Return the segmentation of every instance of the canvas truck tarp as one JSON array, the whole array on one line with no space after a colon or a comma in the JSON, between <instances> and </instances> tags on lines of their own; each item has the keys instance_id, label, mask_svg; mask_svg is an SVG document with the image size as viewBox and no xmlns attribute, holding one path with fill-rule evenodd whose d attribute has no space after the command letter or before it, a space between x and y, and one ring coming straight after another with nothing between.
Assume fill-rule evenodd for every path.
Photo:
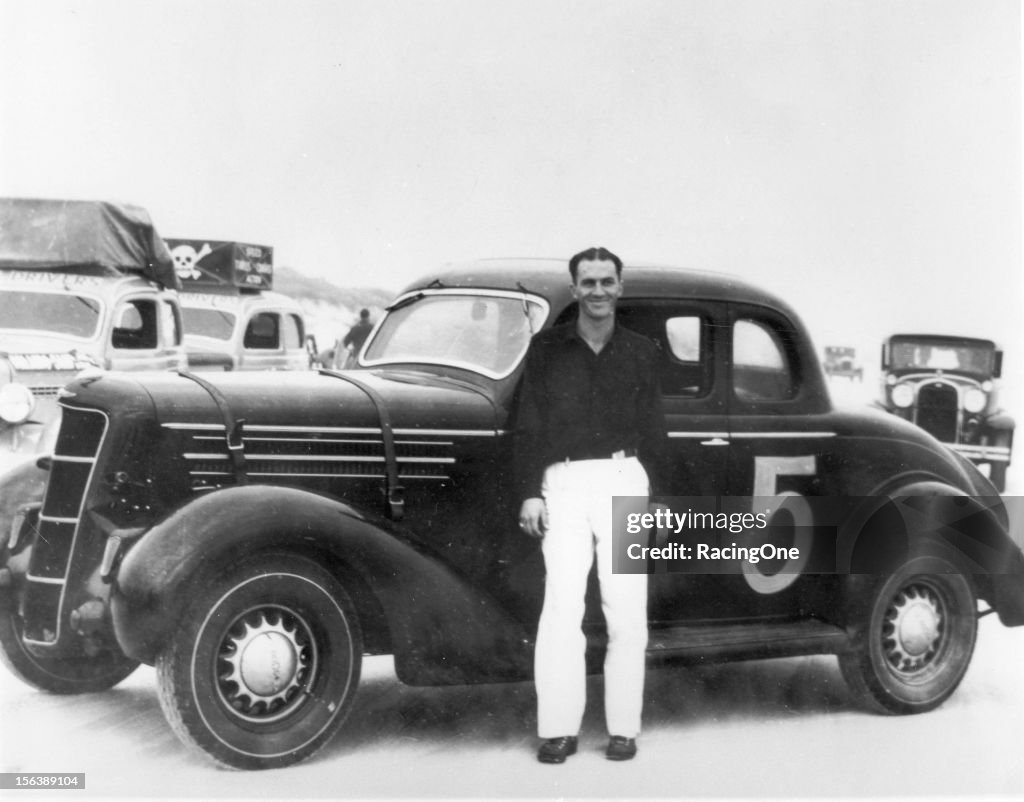
<instances>
[{"instance_id":1,"label":"canvas truck tarp","mask_svg":"<svg viewBox=\"0 0 1024 802\"><path fill-rule=\"evenodd\" d=\"M271 290L273 286L273 248L269 246L231 241L168 238L165 242L170 251L178 277L184 289L233 291L240 290L256 291Z\"/></svg>"},{"instance_id":2,"label":"canvas truck tarp","mask_svg":"<svg viewBox=\"0 0 1024 802\"><path fill-rule=\"evenodd\" d=\"M169 288L180 289L169 250L155 229L148 213L139 206L107 202L12 198L0 198L0 268L58 270L63 268L88 269L111 275L138 273Z\"/></svg>"}]
</instances>

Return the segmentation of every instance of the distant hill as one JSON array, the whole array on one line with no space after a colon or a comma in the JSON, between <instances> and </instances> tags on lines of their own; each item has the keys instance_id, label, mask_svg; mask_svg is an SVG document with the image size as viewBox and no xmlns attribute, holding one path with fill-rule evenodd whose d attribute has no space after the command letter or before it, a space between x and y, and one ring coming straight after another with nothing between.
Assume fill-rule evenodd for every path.
<instances>
[{"instance_id":1,"label":"distant hill","mask_svg":"<svg viewBox=\"0 0 1024 802\"><path fill-rule=\"evenodd\" d=\"M325 279L308 276L293 268L287 267L274 267L274 290L295 299L302 307L306 321L307 333L315 336L320 350L332 345L338 337L342 337L357 320L360 308L370 309L372 322L378 320L384 308L394 297L395 293L378 288L356 287L340 287Z\"/></svg>"},{"instance_id":2,"label":"distant hill","mask_svg":"<svg viewBox=\"0 0 1024 802\"><path fill-rule=\"evenodd\" d=\"M357 287L340 287L323 278L308 276L293 268L287 267L276 267L274 274L274 289L299 301L307 300L352 309L367 307L383 308L394 298L393 292L377 288Z\"/></svg>"}]
</instances>

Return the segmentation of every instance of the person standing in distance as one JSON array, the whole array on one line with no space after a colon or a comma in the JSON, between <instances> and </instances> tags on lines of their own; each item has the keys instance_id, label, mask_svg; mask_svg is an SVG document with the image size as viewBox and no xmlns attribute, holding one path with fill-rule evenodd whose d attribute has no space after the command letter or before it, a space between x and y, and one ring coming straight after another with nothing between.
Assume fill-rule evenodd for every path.
<instances>
[{"instance_id":1,"label":"person standing in distance","mask_svg":"<svg viewBox=\"0 0 1024 802\"><path fill-rule=\"evenodd\" d=\"M370 320L370 310L364 307L359 314L359 320L351 327L343 338L335 342L332 347L321 352L317 355L315 361L325 368L338 368L347 369L355 366L355 361L358 354L373 328L373 324ZM343 360L338 352L340 348L345 354Z\"/></svg>"},{"instance_id":2,"label":"person standing in distance","mask_svg":"<svg viewBox=\"0 0 1024 802\"><path fill-rule=\"evenodd\" d=\"M373 324L370 320L370 311L366 308L362 308L359 314L359 321L353 325L345 336L342 341L342 347L347 348L354 354L358 354L369 334L372 330Z\"/></svg>"},{"instance_id":3,"label":"person standing in distance","mask_svg":"<svg viewBox=\"0 0 1024 802\"><path fill-rule=\"evenodd\" d=\"M590 248L570 258L571 291L578 304L577 320L537 333L529 346L514 418L514 464L521 499L519 525L526 534L540 539L546 572L545 592L535 649L535 678L538 706L539 761L559 764L575 753L586 700L585 637L582 630L587 578L596 555L602 607L607 624L608 646L604 665L605 713L610 738L605 755L612 760L634 758L640 728L647 638L647 574L613 573L612 496L649 497L651 481L660 470L666 434L660 394L658 347L648 339L616 324L616 304L623 292L622 261L605 248Z\"/></svg>"}]
</instances>

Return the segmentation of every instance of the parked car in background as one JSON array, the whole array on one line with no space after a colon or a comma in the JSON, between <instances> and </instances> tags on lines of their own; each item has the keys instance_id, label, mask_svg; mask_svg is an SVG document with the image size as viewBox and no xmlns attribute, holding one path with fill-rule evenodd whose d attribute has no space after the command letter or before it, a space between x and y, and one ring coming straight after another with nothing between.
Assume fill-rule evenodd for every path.
<instances>
[{"instance_id":1,"label":"parked car in background","mask_svg":"<svg viewBox=\"0 0 1024 802\"><path fill-rule=\"evenodd\" d=\"M823 365L825 372L828 377L838 376L858 381L863 381L863 369L856 360L856 349L848 346L826 346L824 350L824 360Z\"/></svg>"},{"instance_id":2,"label":"parked car in background","mask_svg":"<svg viewBox=\"0 0 1024 802\"><path fill-rule=\"evenodd\" d=\"M882 403L888 411L919 426L976 464L987 466L992 483L1001 491L1005 490L1007 470L1010 464L1015 420L999 407L998 388L1003 354L992 340L968 337L927 334L896 334L885 340L882 351Z\"/></svg>"},{"instance_id":3,"label":"parked car in background","mask_svg":"<svg viewBox=\"0 0 1024 802\"><path fill-rule=\"evenodd\" d=\"M156 232L146 211L136 206L93 201L4 198L0 200L0 470L46 449L46 430L56 433L57 395L61 387L85 369L129 371L183 369L186 363L176 277L168 250Z\"/></svg>"},{"instance_id":4,"label":"parked car in background","mask_svg":"<svg viewBox=\"0 0 1024 802\"><path fill-rule=\"evenodd\" d=\"M155 664L167 721L184 743L222 765L250 769L281 767L310 757L342 726L357 691L364 654L392 654L398 679L415 686L528 681L545 574L538 541L519 532L510 462L510 416L532 334L575 317L565 261L499 260L446 267L412 283L390 304L351 369L271 373L107 375L70 384L41 515L15 518L0 566L0 652L15 674L36 687L63 694L113 687L140 663ZM1008 626L1024 625L1024 554L1011 537L1004 501L974 465L918 427L876 409L834 408L815 348L798 316L782 299L730 275L630 265L617 315L622 324L658 342L667 426L668 490L677 515L710 500L714 511L767 523L769 535L732 528L697 533L725 555L709 563L662 560L680 545L670 528L650 529L619 543L632 570L649 570L650 659L696 663L809 654L835 654L855 700L874 711L907 714L933 710L953 693L971 662L981 599ZM598 669L606 640L600 606L591 594L584 624L591 668ZM747 560L734 549L760 542L767 536L786 551Z\"/></svg>"},{"instance_id":5,"label":"parked car in background","mask_svg":"<svg viewBox=\"0 0 1024 802\"><path fill-rule=\"evenodd\" d=\"M181 297L184 319L185 340L190 370L280 370L307 369L310 364L303 313L299 304L289 297L273 291L273 251L271 247L237 242L167 239L183 290Z\"/></svg>"}]
</instances>

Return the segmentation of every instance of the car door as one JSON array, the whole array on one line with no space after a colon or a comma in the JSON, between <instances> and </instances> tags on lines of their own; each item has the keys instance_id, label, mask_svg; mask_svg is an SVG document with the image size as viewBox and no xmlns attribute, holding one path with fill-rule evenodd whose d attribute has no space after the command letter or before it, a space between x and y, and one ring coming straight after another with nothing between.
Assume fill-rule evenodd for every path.
<instances>
[{"instance_id":1,"label":"car door","mask_svg":"<svg viewBox=\"0 0 1024 802\"><path fill-rule=\"evenodd\" d=\"M305 342L306 341L303 320L299 314L284 311L282 315L282 344L285 356L281 367L291 370L302 370L309 368L309 360Z\"/></svg>"},{"instance_id":2,"label":"car door","mask_svg":"<svg viewBox=\"0 0 1024 802\"><path fill-rule=\"evenodd\" d=\"M808 357L801 335L786 317L772 309L744 304L729 304L729 390L727 397L729 432L728 492L731 503L747 506L747 511L766 514L771 525L764 539L779 548L799 548L799 557L785 560L762 560L756 564L742 562L742 573L721 577L721 591L728 596L733 613L758 617L791 613L797 608L808 568L815 564L831 541L815 535L812 508L806 497L822 495L823 458L836 434L829 426L827 399L822 398L815 382L802 380Z\"/></svg>"},{"instance_id":3,"label":"car door","mask_svg":"<svg viewBox=\"0 0 1024 802\"><path fill-rule=\"evenodd\" d=\"M284 349L282 343L282 326L281 315L275 311L260 310L253 313L247 320L242 340L242 348L239 360L239 368L245 370L269 370L281 368L284 355Z\"/></svg>"},{"instance_id":4,"label":"car door","mask_svg":"<svg viewBox=\"0 0 1024 802\"><path fill-rule=\"evenodd\" d=\"M618 322L658 343L661 353L661 386L668 436L667 448L669 471L664 489L672 507L718 505L718 499L727 492L729 481L729 430L727 416L726 348L727 312L725 304L713 301L654 299L623 299L618 303ZM656 561L648 583L649 615L652 624L705 617L715 612L714 585L718 577L687 573L671 573L669 562ZM665 546L679 534L665 528L651 531L652 546Z\"/></svg>"}]
</instances>

